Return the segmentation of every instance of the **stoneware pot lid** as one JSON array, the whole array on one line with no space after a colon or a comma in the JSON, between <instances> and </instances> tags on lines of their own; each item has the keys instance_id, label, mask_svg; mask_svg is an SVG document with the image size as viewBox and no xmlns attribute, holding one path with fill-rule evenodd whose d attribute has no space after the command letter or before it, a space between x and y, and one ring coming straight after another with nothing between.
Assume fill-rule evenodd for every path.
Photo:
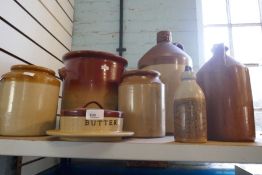
<instances>
[{"instance_id":1,"label":"stoneware pot lid","mask_svg":"<svg viewBox=\"0 0 262 175\"><path fill-rule=\"evenodd\" d=\"M127 71L123 74L122 78L124 78L130 76L152 76L157 77L157 76L159 77L161 75L160 72L153 70L129 70L131 71Z\"/></svg>"},{"instance_id":2,"label":"stoneware pot lid","mask_svg":"<svg viewBox=\"0 0 262 175\"><path fill-rule=\"evenodd\" d=\"M87 106L94 103L95 104L99 107L99 108L104 110L104 117L108 117L123 118L123 112L119 111L109 110L103 109L101 105L99 103L92 101L88 103L87 104L80 108L73 109L67 110L62 110L61 113L62 117L73 116L85 117L86 115L86 111L88 110Z\"/></svg>"}]
</instances>

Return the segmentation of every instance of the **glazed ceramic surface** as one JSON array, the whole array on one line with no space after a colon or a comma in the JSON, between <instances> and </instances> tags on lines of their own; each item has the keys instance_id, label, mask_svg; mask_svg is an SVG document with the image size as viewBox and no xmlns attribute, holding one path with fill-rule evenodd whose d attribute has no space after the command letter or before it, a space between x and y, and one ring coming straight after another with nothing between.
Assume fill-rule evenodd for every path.
<instances>
[{"instance_id":1,"label":"glazed ceramic surface","mask_svg":"<svg viewBox=\"0 0 262 175\"><path fill-rule=\"evenodd\" d=\"M193 142L199 143L207 141L207 125L206 110L206 106L204 94L199 86L196 82L196 78L193 72L191 72L190 68L186 66L186 71L182 75L182 80L180 84L175 93L174 104L174 125L175 141L182 142Z\"/></svg>"},{"instance_id":2,"label":"glazed ceramic surface","mask_svg":"<svg viewBox=\"0 0 262 175\"><path fill-rule=\"evenodd\" d=\"M164 91L164 84L162 84L159 78L159 73L154 71L136 70L132 71L129 71L124 74L122 82L119 87L119 110L123 111L125 116L124 129L130 131L135 131L135 137L161 137L165 136L165 114Z\"/></svg>"},{"instance_id":3,"label":"glazed ceramic surface","mask_svg":"<svg viewBox=\"0 0 262 175\"><path fill-rule=\"evenodd\" d=\"M249 73L248 69L244 66L225 54L225 48L223 44L219 44L214 47L214 56L201 68L197 74L197 80L202 89L206 97L208 125L208 139L212 140L229 141L254 141L255 135L254 115L252 97Z\"/></svg>"},{"instance_id":4,"label":"glazed ceramic surface","mask_svg":"<svg viewBox=\"0 0 262 175\"><path fill-rule=\"evenodd\" d=\"M45 135L46 130L55 128L55 123L57 108L59 91L60 83L55 77L55 73L48 69L42 67L29 65L16 65L11 68L11 72L3 75L0 84L0 135L13 136L32 136Z\"/></svg>"},{"instance_id":5,"label":"glazed ceramic surface","mask_svg":"<svg viewBox=\"0 0 262 175\"><path fill-rule=\"evenodd\" d=\"M63 57L65 63L65 67L59 70L60 75L63 80L63 88L62 109L71 109L78 108L82 106L86 103L91 101L95 101L102 105L106 109L117 110L117 104L118 86L120 82L122 74L126 65L127 65L127 61L123 58L115 55L103 52L91 51L74 51L70 52ZM90 108L97 107L91 105Z\"/></svg>"},{"instance_id":6,"label":"glazed ceramic surface","mask_svg":"<svg viewBox=\"0 0 262 175\"><path fill-rule=\"evenodd\" d=\"M48 135L57 136L61 138L62 140L71 141L104 141L102 142L108 141L112 142L113 141L119 141L123 138L121 137L129 137L133 135L135 133L133 132L128 132L124 131L120 132L108 132L104 133L96 132L70 132L58 130L48 130L47 133Z\"/></svg>"},{"instance_id":7,"label":"glazed ceramic surface","mask_svg":"<svg viewBox=\"0 0 262 175\"><path fill-rule=\"evenodd\" d=\"M60 121L60 130L63 132L72 132L97 133L119 132L123 130L123 113L119 111L106 110L102 109L95 109L97 112L97 110L102 112L102 115L100 112L102 118L86 118L88 110L94 110L92 109L86 109L93 104L99 106L97 107L102 108L102 106L96 102L89 102L82 108L80 108L72 110L62 110Z\"/></svg>"},{"instance_id":8,"label":"glazed ceramic surface","mask_svg":"<svg viewBox=\"0 0 262 175\"><path fill-rule=\"evenodd\" d=\"M174 128L173 104L174 94L181 80L180 79L182 73L186 65L192 65L190 56L178 47L172 43L172 36L171 32L167 31L161 31L157 33L157 45L152 48L139 60L138 67L141 69L150 70L154 70L159 71L161 74L160 80L165 84L165 92L166 98L165 96L166 114L166 129L167 133L173 134Z\"/></svg>"},{"instance_id":9,"label":"glazed ceramic surface","mask_svg":"<svg viewBox=\"0 0 262 175\"><path fill-rule=\"evenodd\" d=\"M77 132L94 133L92 132L100 133L115 132L119 132L123 130L123 118L107 117L105 119L101 120L86 120L85 117L73 116L62 116L60 119L60 130L65 132Z\"/></svg>"}]
</instances>

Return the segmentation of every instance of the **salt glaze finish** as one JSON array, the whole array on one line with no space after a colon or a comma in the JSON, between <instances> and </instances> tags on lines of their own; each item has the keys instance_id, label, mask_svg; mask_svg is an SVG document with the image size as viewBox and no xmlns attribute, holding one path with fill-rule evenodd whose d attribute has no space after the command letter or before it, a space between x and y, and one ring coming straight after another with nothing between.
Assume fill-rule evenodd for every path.
<instances>
[{"instance_id":1,"label":"salt glaze finish","mask_svg":"<svg viewBox=\"0 0 262 175\"><path fill-rule=\"evenodd\" d=\"M199 71L197 74L197 81L201 88L202 88L206 98L208 129L208 140L229 141L254 141L255 137L255 132L254 115L252 95L248 68L226 55L227 48L222 44L216 44L213 50L214 55Z\"/></svg>"},{"instance_id":2,"label":"salt glaze finish","mask_svg":"<svg viewBox=\"0 0 262 175\"><path fill-rule=\"evenodd\" d=\"M123 72L128 62L123 58L109 53L95 51L83 50L81 51L73 51L68 53L64 55L63 59L65 63L65 67L59 70L59 75L63 80L62 109L73 109L78 108L91 101L95 101L99 103L105 109L117 110L118 88L121 78ZM89 108L95 108L98 106L90 105Z\"/></svg>"},{"instance_id":3,"label":"salt glaze finish","mask_svg":"<svg viewBox=\"0 0 262 175\"><path fill-rule=\"evenodd\" d=\"M154 70L159 71L161 74L160 80L165 84L165 92L166 98L165 96L166 116L166 132L169 134L173 134L174 130L173 102L175 92L181 80L180 79L181 75L184 70L185 66L187 65L191 66L192 62L191 57L176 45L180 44L172 44L172 33L169 31L161 31L157 33L157 45L150 49L139 61L138 65L139 69L150 70Z\"/></svg>"},{"instance_id":4,"label":"salt glaze finish","mask_svg":"<svg viewBox=\"0 0 262 175\"><path fill-rule=\"evenodd\" d=\"M186 65L185 71L182 75L181 79L182 81L177 89L175 93L174 104L174 117L175 141L179 142L202 143L207 141L207 128L206 109L205 98L204 94L199 86L196 82L196 78L190 67Z\"/></svg>"}]
</instances>

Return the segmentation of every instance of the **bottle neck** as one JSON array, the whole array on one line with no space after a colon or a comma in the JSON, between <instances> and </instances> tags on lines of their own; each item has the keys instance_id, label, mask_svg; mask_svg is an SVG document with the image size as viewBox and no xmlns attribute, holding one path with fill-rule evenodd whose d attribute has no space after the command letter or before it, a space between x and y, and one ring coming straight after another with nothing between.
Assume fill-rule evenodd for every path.
<instances>
[{"instance_id":1,"label":"bottle neck","mask_svg":"<svg viewBox=\"0 0 262 175\"><path fill-rule=\"evenodd\" d=\"M161 31L157 33L157 43L166 42L172 42L172 33L169 31Z\"/></svg>"}]
</instances>

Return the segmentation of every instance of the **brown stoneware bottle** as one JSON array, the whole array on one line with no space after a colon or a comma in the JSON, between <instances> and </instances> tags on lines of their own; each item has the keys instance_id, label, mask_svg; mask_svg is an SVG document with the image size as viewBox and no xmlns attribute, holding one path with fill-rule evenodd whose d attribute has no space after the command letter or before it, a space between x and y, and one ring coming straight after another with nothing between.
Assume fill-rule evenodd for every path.
<instances>
[{"instance_id":1,"label":"brown stoneware bottle","mask_svg":"<svg viewBox=\"0 0 262 175\"><path fill-rule=\"evenodd\" d=\"M180 79L182 73L186 65L191 65L191 60L190 56L183 51L181 46L179 47L172 43L172 35L170 31L161 31L157 33L157 45L150 49L139 61L138 65L139 69L151 70L155 70L161 72L161 78L160 76L161 81L165 84L165 91L166 97L165 95L166 115L166 132L173 135L174 127L174 121L173 104L174 94L181 80Z\"/></svg>"},{"instance_id":2,"label":"brown stoneware bottle","mask_svg":"<svg viewBox=\"0 0 262 175\"><path fill-rule=\"evenodd\" d=\"M73 51L68 53L64 55L63 60L65 64L65 67L59 70L59 74L63 81L63 86L62 109L71 109L78 108L91 101L94 101L99 104L105 109L116 110L118 106L117 102L118 100L118 87L127 62L124 58L105 52L85 50L80 51ZM97 108L97 105L90 105L89 108Z\"/></svg>"},{"instance_id":3,"label":"brown stoneware bottle","mask_svg":"<svg viewBox=\"0 0 262 175\"><path fill-rule=\"evenodd\" d=\"M216 44L213 50L214 55L199 71L197 74L197 81L202 89L206 98L208 127L208 140L229 141L254 141L255 137L255 132L254 115L252 97L249 73L248 69L243 65L226 55L227 48L222 44Z\"/></svg>"}]
</instances>

